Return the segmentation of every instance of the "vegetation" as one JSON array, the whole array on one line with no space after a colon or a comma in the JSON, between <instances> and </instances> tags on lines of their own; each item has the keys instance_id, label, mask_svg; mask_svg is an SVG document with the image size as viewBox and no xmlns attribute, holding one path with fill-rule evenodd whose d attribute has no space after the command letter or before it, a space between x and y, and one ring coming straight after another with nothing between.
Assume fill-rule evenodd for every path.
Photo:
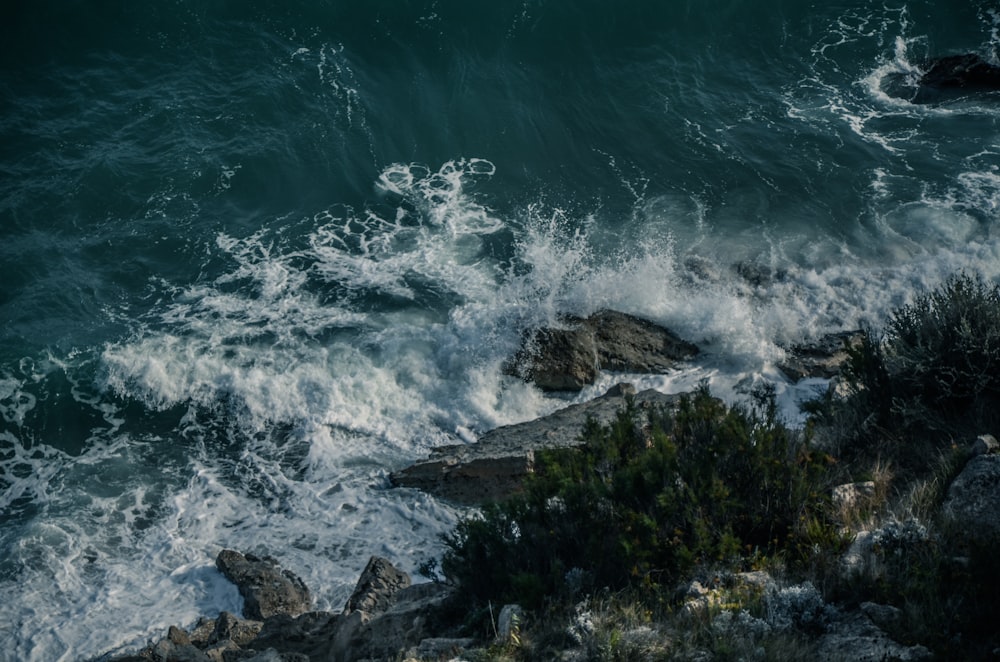
<instances>
[{"instance_id":1,"label":"vegetation","mask_svg":"<svg viewBox=\"0 0 1000 662\"><path fill-rule=\"evenodd\" d=\"M989 550L962 548L966 556L955 559L949 532L935 522L946 487L965 459L955 443L969 434L995 429L1000 410L1000 288L962 274L892 314L882 336L870 331L852 353L842 378L847 394L812 404L813 419L805 431L787 429L777 418L773 392L760 391L749 405L728 408L703 387L682 399L676 408L641 413L632 403L607 427L590 421L582 432L582 449L541 454L536 460L538 471L520 496L484 508L449 534L440 568L447 580L459 583L472 621L486 616L486 606L517 602L531 611L516 640L494 647L485 659L541 659L573 645L591 660L671 659L708 652L716 659L803 659L813 654L808 635L829 600L847 607L870 601L897 607L901 616L885 628L902 644L924 643L940 655L980 656L1000 644L993 629L1000 611L989 593L1000 577ZM773 628L779 591L748 588L732 578L761 566L804 587L792 628ZM862 529L874 532L870 563L847 580L836 568L848 542ZM873 479L875 488L866 499L835 506L829 497L834 484ZM711 591L694 603L676 589L699 577ZM531 628L532 621L559 625ZM813 602L803 613L803 595Z\"/></svg>"},{"instance_id":2,"label":"vegetation","mask_svg":"<svg viewBox=\"0 0 1000 662\"><path fill-rule=\"evenodd\" d=\"M635 585L671 586L698 565L727 562L747 565L764 556L781 555L798 562L807 557L818 537L827 542L837 537L822 515L828 505L821 474L829 458L810 448L807 438L778 423L772 393L759 396L757 408L728 408L703 388L682 399L676 411L654 411L642 422L631 405L607 428L590 421L583 432L583 450L540 455L537 477L529 483L525 495L485 507L482 517L466 519L446 541L449 549L441 564L446 575L458 581L472 598L515 600L538 608L546 596L573 596L604 588L616 590Z\"/></svg>"}]
</instances>

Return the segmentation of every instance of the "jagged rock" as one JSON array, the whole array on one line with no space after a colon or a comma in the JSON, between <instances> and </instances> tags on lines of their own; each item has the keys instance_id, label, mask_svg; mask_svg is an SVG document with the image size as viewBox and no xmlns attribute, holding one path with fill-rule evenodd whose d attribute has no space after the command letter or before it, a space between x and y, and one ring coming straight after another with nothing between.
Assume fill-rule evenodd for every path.
<instances>
[{"instance_id":1,"label":"jagged rock","mask_svg":"<svg viewBox=\"0 0 1000 662\"><path fill-rule=\"evenodd\" d=\"M587 318L565 317L563 327L538 329L527 338L520 351L505 368L508 373L532 382L542 389L549 391L577 391L594 382L600 370L639 373L665 372L675 366L677 362L689 359L699 352L696 346L681 339L669 330L646 320L615 311L602 310Z\"/></svg>"},{"instance_id":2,"label":"jagged rock","mask_svg":"<svg viewBox=\"0 0 1000 662\"><path fill-rule=\"evenodd\" d=\"M357 617L362 612L352 612L345 620L345 624L337 636L330 659L345 662L364 659L396 659L399 654L434 636L435 615L453 595L454 588L440 583L426 583L408 586L395 592L387 609L366 622Z\"/></svg>"},{"instance_id":3,"label":"jagged rock","mask_svg":"<svg viewBox=\"0 0 1000 662\"><path fill-rule=\"evenodd\" d=\"M863 338L863 331L848 331L825 335L814 341L794 346L786 350L786 358L777 366L793 382L808 378L817 378L828 379L836 377L849 357L848 349L859 346Z\"/></svg>"},{"instance_id":4,"label":"jagged rock","mask_svg":"<svg viewBox=\"0 0 1000 662\"><path fill-rule=\"evenodd\" d=\"M344 622L344 615L327 612L308 612L295 618L285 615L274 616L266 620L259 634L247 647L259 650L272 649L280 653L303 655L310 659L326 659Z\"/></svg>"},{"instance_id":5,"label":"jagged rock","mask_svg":"<svg viewBox=\"0 0 1000 662\"><path fill-rule=\"evenodd\" d=\"M400 590L411 585L411 580L408 574L395 568L389 560L376 556L372 556L362 573L352 594L345 605L344 615L357 611L365 612L368 619L387 610L392 603L393 596Z\"/></svg>"},{"instance_id":6,"label":"jagged rock","mask_svg":"<svg viewBox=\"0 0 1000 662\"><path fill-rule=\"evenodd\" d=\"M213 643L225 641L230 641L239 646L243 646L255 639L264 625L263 621L256 620L242 619L230 612L223 611L216 620L214 630L208 642Z\"/></svg>"},{"instance_id":7,"label":"jagged rock","mask_svg":"<svg viewBox=\"0 0 1000 662\"><path fill-rule=\"evenodd\" d=\"M636 394L630 384L620 384L598 398L559 410L547 416L520 424L500 427L485 434L475 444L451 445L434 449L429 458L391 475L394 485L418 488L442 498L461 504L477 504L489 500L497 500L515 493L521 488L524 478L534 470L534 452L541 449L570 448L580 445L580 434L588 416L603 424L611 422L626 405L626 398L632 395L638 408L661 407L676 407L680 396L663 394L653 390L647 390Z\"/></svg>"},{"instance_id":8,"label":"jagged rock","mask_svg":"<svg viewBox=\"0 0 1000 662\"><path fill-rule=\"evenodd\" d=\"M151 649L151 659L157 662L211 662L210 658L201 650L189 643L176 643L168 637L155 644Z\"/></svg>"},{"instance_id":9,"label":"jagged rock","mask_svg":"<svg viewBox=\"0 0 1000 662\"><path fill-rule=\"evenodd\" d=\"M237 586L245 601L244 617L256 620L261 620L277 614L296 616L309 610L311 603L311 595L302 580L289 571L281 569L276 559L268 556L258 557L252 554L245 555L232 550L222 550L216 560L216 564L221 573Z\"/></svg>"},{"instance_id":10,"label":"jagged rock","mask_svg":"<svg viewBox=\"0 0 1000 662\"><path fill-rule=\"evenodd\" d=\"M1000 542L1000 455L996 454L977 455L970 459L962 471L949 487L942 511L950 521L954 529L964 540L983 545L989 545Z\"/></svg>"}]
</instances>

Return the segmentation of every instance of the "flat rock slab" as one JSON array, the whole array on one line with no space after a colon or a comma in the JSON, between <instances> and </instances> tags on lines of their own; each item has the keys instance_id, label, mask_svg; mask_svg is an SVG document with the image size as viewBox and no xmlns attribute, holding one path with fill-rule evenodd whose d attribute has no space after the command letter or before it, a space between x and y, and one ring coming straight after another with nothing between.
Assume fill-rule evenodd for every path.
<instances>
[{"instance_id":1,"label":"flat rock slab","mask_svg":"<svg viewBox=\"0 0 1000 662\"><path fill-rule=\"evenodd\" d=\"M669 371L680 361L690 359L699 352L696 346L680 338L671 331L652 322L616 311L602 310L587 318L565 317L563 327L538 329L528 336L517 354L505 368L508 373L529 381L545 391L577 391L594 382L600 370L636 373L659 373Z\"/></svg>"},{"instance_id":2,"label":"flat rock slab","mask_svg":"<svg viewBox=\"0 0 1000 662\"><path fill-rule=\"evenodd\" d=\"M311 603L310 592L302 580L292 573L281 568L276 559L269 556L260 557L231 550L222 550L216 560L216 566L224 576L236 585L244 599L244 617L255 620L262 620L278 614L296 616L309 610Z\"/></svg>"},{"instance_id":3,"label":"flat rock slab","mask_svg":"<svg viewBox=\"0 0 1000 662\"><path fill-rule=\"evenodd\" d=\"M458 504L473 505L504 498L520 490L524 479L534 469L534 452L542 449L569 448L581 445L580 434L589 417L603 424L610 423L625 406L627 396L634 395L635 405L641 409L656 407L676 407L681 395L667 395L651 389L636 394L630 384L620 384L598 398L561 409L545 417L518 424L500 427L484 434L476 444L443 446L433 450L430 457L391 475L394 485L417 488Z\"/></svg>"}]
</instances>

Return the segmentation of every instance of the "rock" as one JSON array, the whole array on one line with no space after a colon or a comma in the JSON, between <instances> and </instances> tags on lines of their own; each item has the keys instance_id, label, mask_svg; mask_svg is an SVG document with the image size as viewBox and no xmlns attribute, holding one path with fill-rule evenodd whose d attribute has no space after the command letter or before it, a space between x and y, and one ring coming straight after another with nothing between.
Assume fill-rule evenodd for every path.
<instances>
[{"instance_id":1,"label":"rock","mask_svg":"<svg viewBox=\"0 0 1000 662\"><path fill-rule=\"evenodd\" d=\"M876 626L863 613L855 613L841 620L826 633L818 639L814 659L849 662L880 662L884 660L913 661L931 660L933 656L927 648L918 645L907 647L897 643Z\"/></svg>"},{"instance_id":2,"label":"rock","mask_svg":"<svg viewBox=\"0 0 1000 662\"><path fill-rule=\"evenodd\" d=\"M973 456L1000 453L1000 443L990 434L979 435L973 445L970 454Z\"/></svg>"},{"instance_id":3,"label":"rock","mask_svg":"<svg viewBox=\"0 0 1000 662\"><path fill-rule=\"evenodd\" d=\"M869 602L864 602L859 605L862 613L866 615L875 625L884 630L890 630L898 626L901 622L903 618L903 612L897 607Z\"/></svg>"},{"instance_id":4,"label":"rock","mask_svg":"<svg viewBox=\"0 0 1000 662\"><path fill-rule=\"evenodd\" d=\"M407 653L407 658L422 660L452 660L476 643L474 639L468 638L429 638L421 640L417 648L411 648Z\"/></svg>"},{"instance_id":5,"label":"rock","mask_svg":"<svg viewBox=\"0 0 1000 662\"><path fill-rule=\"evenodd\" d=\"M211 662L210 658L202 651L190 643L183 643L179 644L172 641L168 636L153 646L151 650L151 659L157 662Z\"/></svg>"},{"instance_id":6,"label":"rock","mask_svg":"<svg viewBox=\"0 0 1000 662\"><path fill-rule=\"evenodd\" d=\"M949 486L942 511L954 529L963 540L982 545L989 545L1000 543L1000 455L996 454L974 456L970 459L962 471Z\"/></svg>"},{"instance_id":7,"label":"rock","mask_svg":"<svg viewBox=\"0 0 1000 662\"><path fill-rule=\"evenodd\" d=\"M859 346L863 338L863 331L848 331L825 335L814 341L797 345L787 349L785 359L777 366L792 382L807 378L815 378L830 379L838 376L842 368L849 358L848 350Z\"/></svg>"},{"instance_id":8,"label":"rock","mask_svg":"<svg viewBox=\"0 0 1000 662\"><path fill-rule=\"evenodd\" d=\"M974 95L1000 91L1000 67L973 53L946 56L929 59L919 64L920 72L917 76L908 71L888 74L883 80L882 87L884 92L891 96L919 104L946 102Z\"/></svg>"},{"instance_id":9,"label":"rock","mask_svg":"<svg viewBox=\"0 0 1000 662\"><path fill-rule=\"evenodd\" d=\"M396 659L403 652L418 645L422 641L436 634L433 630L435 615L453 595L454 588L438 583L423 583L402 588L393 595L388 609L365 623L356 617L362 612L353 612L338 634L329 659L345 662L366 659Z\"/></svg>"},{"instance_id":10,"label":"rock","mask_svg":"<svg viewBox=\"0 0 1000 662\"><path fill-rule=\"evenodd\" d=\"M538 329L526 339L520 351L505 368L508 373L522 378L547 391L578 391L595 380L599 370L639 373L664 372L674 367L677 362L689 359L699 352L696 346L681 339L669 330L646 320L615 311L602 310L587 318L565 317L563 327Z\"/></svg>"},{"instance_id":11,"label":"rock","mask_svg":"<svg viewBox=\"0 0 1000 662\"><path fill-rule=\"evenodd\" d=\"M354 591L346 603L344 610L345 616L356 611L364 612L369 618L387 610L392 603L392 599L396 592L411 585L411 579L407 574L394 567L392 563L382 557L372 556L362 573Z\"/></svg>"},{"instance_id":12,"label":"rock","mask_svg":"<svg viewBox=\"0 0 1000 662\"><path fill-rule=\"evenodd\" d=\"M497 639L502 644L508 643L518 632L523 623L524 615L523 609L518 604L507 604L501 610L497 622Z\"/></svg>"},{"instance_id":13,"label":"rock","mask_svg":"<svg viewBox=\"0 0 1000 662\"><path fill-rule=\"evenodd\" d=\"M534 470L534 452L543 449L572 448L581 445L580 434L589 416L603 424L611 422L626 405L626 397L633 396L637 407L644 409L652 407L676 407L680 396L663 394L651 389L635 394L631 385L619 384L597 399L564 408L544 417L523 423L498 428L482 435L476 444L450 445L434 449L429 458L391 475L394 485L417 488L459 504L479 504L489 500L498 500L517 492L521 488L524 478Z\"/></svg>"},{"instance_id":14,"label":"rock","mask_svg":"<svg viewBox=\"0 0 1000 662\"><path fill-rule=\"evenodd\" d=\"M259 557L252 554L245 555L231 550L222 550L216 560L216 564L221 573L237 586L245 601L244 616L256 620L261 620L277 614L296 616L309 610L311 603L311 597L308 589L300 578L288 571L282 570L275 559L269 556Z\"/></svg>"},{"instance_id":15,"label":"rock","mask_svg":"<svg viewBox=\"0 0 1000 662\"><path fill-rule=\"evenodd\" d=\"M839 514L842 521L849 526L855 524L859 513L873 506L876 494L874 481L864 481L839 485L831 489L831 502Z\"/></svg>"},{"instance_id":16,"label":"rock","mask_svg":"<svg viewBox=\"0 0 1000 662\"><path fill-rule=\"evenodd\" d=\"M275 616L266 620L258 636L246 646L258 650L271 649L283 654L303 655L310 659L326 659L345 621L344 615L325 612L308 612L294 618L284 615Z\"/></svg>"},{"instance_id":17,"label":"rock","mask_svg":"<svg viewBox=\"0 0 1000 662\"><path fill-rule=\"evenodd\" d=\"M254 640L263 627L264 623L258 620L244 620L229 612L223 611L216 620L214 630L208 642L213 643L225 641L230 641L239 646L243 646Z\"/></svg>"}]
</instances>

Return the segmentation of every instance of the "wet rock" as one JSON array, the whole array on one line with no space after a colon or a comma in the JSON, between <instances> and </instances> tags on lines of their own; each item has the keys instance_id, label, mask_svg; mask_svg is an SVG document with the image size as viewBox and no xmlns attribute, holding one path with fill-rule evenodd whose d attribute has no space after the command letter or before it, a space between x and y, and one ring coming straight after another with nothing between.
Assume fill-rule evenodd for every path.
<instances>
[{"instance_id":1,"label":"wet rock","mask_svg":"<svg viewBox=\"0 0 1000 662\"><path fill-rule=\"evenodd\" d=\"M392 603L393 596L400 590L411 585L411 580L408 574L399 570L389 560L376 556L372 556L361 575L354 591L347 602L344 611L345 615L358 611L364 612L369 618L386 611Z\"/></svg>"},{"instance_id":2,"label":"wet rock","mask_svg":"<svg viewBox=\"0 0 1000 662\"><path fill-rule=\"evenodd\" d=\"M777 366L793 382L808 378L830 379L838 376L842 368L849 358L848 350L859 346L863 338L863 331L848 331L825 335L814 341L794 346L786 350L786 358Z\"/></svg>"},{"instance_id":3,"label":"wet rock","mask_svg":"<svg viewBox=\"0 0 1000 662\"><path fill-rule=\"evenodd\" d=\"M216 565L222 574L237 586L245 601L244 616L251 619L260 620L279 614L294 616L308 611L311 604L311 596L307 587L296 575L280 567L276 559L268 556L260 557L250 554L245 555L232 550L222 550L216 560Z\"/></svg>"},{"instance_id":4,"label":"wet rock","mask_svg":"<svg viewBox=\"0 0 1000 662\"><path fill-rule=\"evenodd\" d=\"M637 373L656 373L668 371L680 361L690 359L699 352L696 346L681 339L669 330L646 320L615 311L602 310L587 318L566 317L562 327L538 329L527 338L520 351L505 368L508 373L522 378L547 391L578 391L587 385L592 384L601 370Z\"/></svg>"},{"instance_id":5,"label":"wet rock","mask_svg":"<svg viewBox=\"0 0 1000 662\"><path fill-rule=\"evenodd\" d=\"M459 504L477 504L506 497L520 490L525 477L534 470L534 453L542 449L571 448L581 445L580 434L589 416L603 424L611 422L626 405L626 398L631 396L640 409L655 407L676 407L681 396L663 394L651 389L636 394L630 384L619 384L602 396L584 403L569 406L544 417L523 423L498 428L481 436L476 444L451 445L434 449L429 458L391 475L392 482L396 485L420 489Z\"/></svg>"}]
</instances>

